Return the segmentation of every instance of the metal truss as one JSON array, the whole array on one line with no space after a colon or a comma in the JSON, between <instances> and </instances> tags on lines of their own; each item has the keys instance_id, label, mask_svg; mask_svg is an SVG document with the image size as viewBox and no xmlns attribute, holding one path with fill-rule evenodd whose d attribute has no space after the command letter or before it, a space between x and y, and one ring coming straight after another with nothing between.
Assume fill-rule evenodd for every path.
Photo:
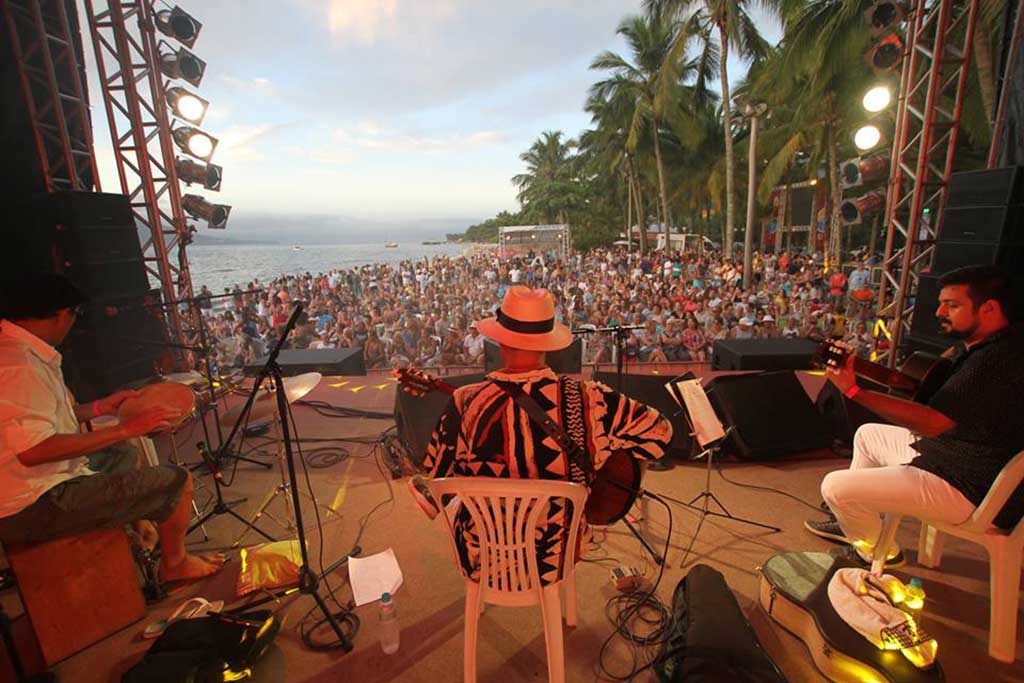
<instances>
[{"instance_id":1,"label":"metal truss","mask_svg":"<svg viewBox=\"0 0 1024 683\"><path fill-rule=\"evenodd\" d=\"M69 8L65 0L0 0L8 34L18 66L24 98L31 122L46 191L100 189L93 148L90 118L83 80L84 72L79 62L68 14L75 12L74 3Z\"/></svg>"},{"instance_id":2,"label":"metal truss","mask_svg":"<svg viewBox=\"0 0 1024 683\"><path fill-rule=\"evenodd\" d=\"M159 283L165 303L192 298L193 292L186 251L190 236L183 209L175 164L175 155L165 97L165 84L158 67L159 61L152 3L145 0L124 1L106 0L107 8L97 12L93 6L105 1L84 0L86 8L122 192L129 197L136 220L149 232L141 247L148 274ZM196 329L195 306L168 305L165 309L171 343L189 346L191 331ZM188 364L180 352L176 358L180 370Z\"/></svg>"},{"instance_id":3,"label":"metal truss","mask_svg":"<svg viewBox=\"0 0 1024 683\"><path fill-rule=\"evenodd\" d=\"M887 231L879 301L879 317L888 322L892 338L888 349L879 349L878 359L894 368L900 347L910 327L913 311L912 301L922 272L930 268L936 236L939 231L957 144L974 32L980 0L915 0L909 18L903 59L885 217Z\"/></svg>"}]
</instances>

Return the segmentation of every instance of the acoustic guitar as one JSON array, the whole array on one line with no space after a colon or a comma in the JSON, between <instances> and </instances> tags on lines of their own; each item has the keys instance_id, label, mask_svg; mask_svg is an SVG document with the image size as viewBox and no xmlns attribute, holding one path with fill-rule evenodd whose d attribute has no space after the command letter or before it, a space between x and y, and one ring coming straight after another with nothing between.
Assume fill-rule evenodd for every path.
<instances>
[{"instance_id":1,"label":"acoustic guitar","mask_svg":"<svg viewBox=\"0 0 1024 683\"><path fill-rule=\"evenodd\" d=\"M584 515L588 523L595 526L611 525L623 518L632 507L641 491L642 468L639 461L624 450L614 451L600 469L596 470L595 479L590 482L590 490L584 510ZM456 387L438 378L411 367L396 369L394 373L405 392L420 396L433 391L439 391L450 395L454 394Z\"/></svg>"},{"instance_id":2,"label":"acoustic guitar","mask_svg":"<svg viewBox=\"0 0 1024 683\"><path fill-rule=\"evenodd\" d=\"M858 375L904 395L919 403L926 403L950 376L952 365L951 359L919 351L912 354L897 370L855 356L854 371ZM831 360L841 367L851 353L839 346L831 339L811 338L820 344L812 361L825 368Z\"/></svg>"}]
</instances>

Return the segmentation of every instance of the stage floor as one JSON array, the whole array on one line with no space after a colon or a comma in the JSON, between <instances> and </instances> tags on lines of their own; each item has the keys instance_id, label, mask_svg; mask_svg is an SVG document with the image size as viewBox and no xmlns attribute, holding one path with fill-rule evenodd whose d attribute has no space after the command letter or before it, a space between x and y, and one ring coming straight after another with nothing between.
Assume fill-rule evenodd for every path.
<instances>
[{"instance_id":1,"label":"stage floor","mask_svg":"<svg viewBox=\"0 0 1024 683\"><path fill-rule=\"evenodd\" d=\"M285 598L279 607L285 626L251 680L258 682L340 681L434 683L462 681L463 588L441 520L429 522L407 493L404 479L392 480L372 445L348 443L349 457L326 467L309 469L310 482L320 503L335 510L324 513L323 558L328 564L358 543L364 556L393 548L406 579L396 596L402 630L400 651L388 657L379 648L376 603L355 609L361 623L352 653L309 651L296 630L314 602L307 596ZM711 488L734 515L782 527L780 534L712 516L697 530L698 515L688 508L671 503L672 536L668 539L669 515L659 504L651 503L641 528L655 546L669 552L657 595L668 604L676 585L693 565L704 562L723 573L763 644L790 682L813 683L827 680L817 672L803 643L774 624L757 604L758 567L778 552L836 547L804 531L803 520L817 516L818 488L824 473L847 466L846 460L822 451L787 460L757 463L727 462L711 475ZM1024 647L1019 647L1016 665L999 664L986 655L989 610L987 561L981 548L949 538L941 570L915 567L917 522L906 522L898 537L911 562L895 574L922 577L928 596L922 623L940 641L939 656L949 681L1024 681ZM566 677L569 681L608 680L599 673L598 652L612 631L604 605L615 592L609 581L609 569L618 564L638 567L652 581L659 573L627 530L618 524L577 569L579 624L565 633ZM511 682L546 680L545 646L539 608L488 608L479 625L478 680ZM167 616L179 603L194 595L231 602L239 564L237 556L220 575L177 592L151 608L145 620L112 636L56 666L61 681L77 683L114 682L142 656L149 643L138 638L145 623ZM325 379L309 398L360 410L393 412L395 384L386 374ZM395 424L392 419L328 418L303 405L293 407L301 438L339 437L373 439ZM677 462L671 470L649 472L644 483L649 490L686 502L702 490L706 476L703 462ZM226 498L249 497L237 510L246 515L279 480L277 472L242 463ZM242 525L224 515L207 523L210 540L204 543L193 533L191 548L225 548L239 533ZM617 639L607 652L605 664L613 674L625 675L632 665L629 649ZM330 577L339 600L351 599L345 568ZM1 598L11 616L21 613L15 591L6 591ZM202 431L185 429L178 441L192 444ZM208 477L198 477L207 485L196 494L201 505L210 499ZM282 530L264 518L262 528L280 538ZM320 534L310 535L314 558L319 557ZM739 483L775 488L784 493L744 487ZM649 671L638 676L637 681L657 680ZM168 443L159 443L162 457L167 458ZM283 515L283 502L278 501L272 511ZM307 457L315 445L305 444Z\"/></svg>"}]
</instances>

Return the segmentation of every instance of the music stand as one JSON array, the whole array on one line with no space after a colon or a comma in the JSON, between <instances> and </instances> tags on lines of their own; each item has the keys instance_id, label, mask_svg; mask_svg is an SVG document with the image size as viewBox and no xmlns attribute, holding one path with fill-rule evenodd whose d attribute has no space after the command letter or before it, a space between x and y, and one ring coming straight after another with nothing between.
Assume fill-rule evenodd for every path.
<instances>
[{"instance_id":1,"label":"music stand","mask_svg":"<svg viewBox=\"0 0 1024 683\"><path fill-rule=\"evenodd\" d=\"M711 489L711 475L714 453L720 449L732 428L725 429L716 414L699 379L692 379L679 382L669 381L665 386L669 393L680 405L698 445L702 450L694 459L706 458L706 475L704 490L687 503L663 494L661 496L671 501L698 511L702 517L715 516L780 532L782 528L733 515L717 497ZM721 511L709 510L709 502L713 502ZM697 501L703 501L701 506L696 505Z\"/></svg>"}]
</instances>

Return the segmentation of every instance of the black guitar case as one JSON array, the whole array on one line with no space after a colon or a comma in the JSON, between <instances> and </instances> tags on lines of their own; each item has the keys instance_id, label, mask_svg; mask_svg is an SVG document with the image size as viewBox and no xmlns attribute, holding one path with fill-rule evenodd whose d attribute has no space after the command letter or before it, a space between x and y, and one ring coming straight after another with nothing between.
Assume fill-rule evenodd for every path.
<instances>
[{"instance_id":1,"label":"black guitar case","mask_svg":"<svg viewBox=\"0 0 1024 683\"><path fill-rule=\"evenodd\" d=\"M775 555L761 568L760 604L774 620L806 643L817 669L835 683L940 683L946 679L937 660L929 669L918 669L898 652L880 650L847 624L833 608L827 593L828 584L837 569L858 566L848 559L837 560L827 553L813 552L792 552Z\"/></svg>"},{"instance_id":2,"label":"black guitar case","mask_svg":"<svg viewBox=\"0 0 1024 683\"><path fill-rule=\"evenodd\" d=\"M692 568L676 587L673 598L672 615L668 636L654 666L662 683L787 683L785 679L760 643L754 631L721 573L706 565L698 564Z\"/></svg>"}]
</instances>

